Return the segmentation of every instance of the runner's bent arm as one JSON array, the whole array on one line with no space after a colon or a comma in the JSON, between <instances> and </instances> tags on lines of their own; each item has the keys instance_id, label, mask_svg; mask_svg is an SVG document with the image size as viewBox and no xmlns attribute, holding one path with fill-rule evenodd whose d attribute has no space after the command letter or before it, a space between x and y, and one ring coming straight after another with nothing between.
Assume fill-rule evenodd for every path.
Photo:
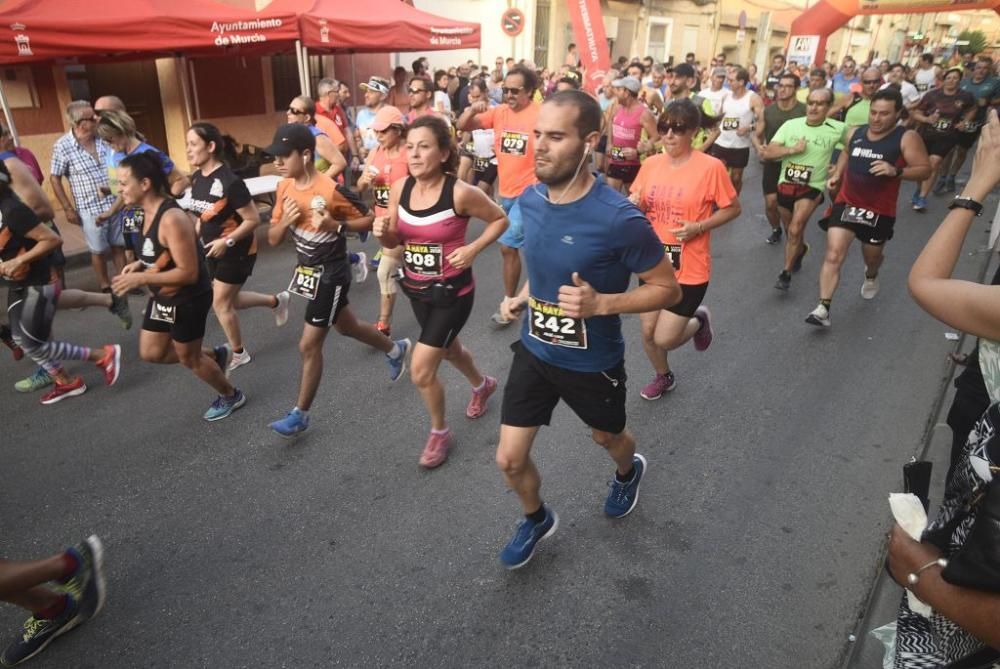
<instances>
[{"instance_id":1,"label":"runner's bent arm","mask_svg":"<svg viewBox=\"0 0 1000 669\"><path fill-rule=\"evenodd\" d=\"M900 171L900 178L912 181L921 181L929 177L932 172L926 147L922 139L916 131L908 130L903 136L901 143L903 157L906 164Z\"/></svg>"},{"instance_id":2,"label":"runner's bent arm","mask_svg":"<svg viewBox=\"0 0 1000 669\"><path fill-rule=\"evenodd\" d=\"M478 116L488 110L488 104L482 100L466 107L456 122L457 129L461 131L469 131L493 127L491 122L486 126Z\"/></svg>"},{"instance_id":3,"label":"runner's bent arm","mask_svg":"<svg viewBox=\"0 0 1000 669\"><path fill-rule=\"evenodd\" d=\"M59 202L69 222L75 225L81 225L79 214L75 206L67 195L63 185L63 175L51 174L51 182L54 195Z\"/></svg>"},{"instance_id":4,"label":"runner's bent arm","mask_svg":"<svg viewBox=\"0 0 1000 669\"><path fill-rule=\"evenodd\" d=\"M827 187L832 192L838 190L848 162L849 154L848 150L842 150L839 155L837 161L829 175L827 181ZM857 126L850 126L845 129L844 135L841 141L845 147L849 146L854 134L857 130Z\"/></svg>"},{"instance_id":5,"label":"runner's bent arm","mask_svg":"<svg viewBox=\"0 0 1000 669\"><path fill-rule=\"evenodd\" d=\"M586 282L586 278L574 273L574 286L562 286L559 292L559 305L571 318L588 318L594 316L606 316L629 313L643 313L655 311L669 307L680 301L682 294L681 289L676 279L671 261L664 257L655 267L638 275L642 281L642 285L622 293L598 293Z\"/></svg>"},{"instance_id":6,"label":"runner's bent arm","mask_svg":"<svg viewBox=\"0 0 1000 669\"><path fill-rule=\"evenodd\" d=\"M462 216L488 221L486 228L476 240L456 249L448 257L449 262L456 267L464 269L470 267L475 257L498 239L508 227L509 222L502 208L491 199L479 188L460 182L456 182L455 200L456 212Z\"/></svg>"},{"instance_id":7,"label":"runner's bent arm","mask_svg":"<svg viewBox=\"0 0 1000 669\"><path fill-rule=\"evenodd\" d=\"M346 160L341 152L328 136L319 134L316 138L316 151L318 155L331 164L324 174L334 180L338 176L346 169L347 165Z\"/></svg>"},{"instance_id":8,"label":"runner's bent arm","mask_svg":"<svg viewBox=\"0 0 1000 669\"><path fill-rule=\"evenodd\" d=\"M186 214L179 210L171 209L162 215L159 233L160 241L170 252L175 268L162 272L145 272L129 275L137 277L140 284L163 286L182 286L196 283L199 275L199 261L197 249L197 239L194 228Z\"/></svg>"},{"instance_id":9,"label":"runner's bent arm","mask_svg":"<svg viewBox=\"0 0 1000 669\"><path fill-rule=\"evenodd\" d=\"M775 138L765 146L761 157L767 160L781 160L787 157L801 153L804 148L804 142L800 139L801 147L797 144L789 147L781 143Z\"/></svg>"},{"instance_id":10,"label":"runner's bent arm","mask_svg":"<svg viewBox=\"0 0 1000 669\"><path fill-rule=\"evenodd\" d=\"M25 164L18 159L4 161L11 176L11 188L24 204L28 206L38 217L40 221L48 221L54 219L54 212L51 203L38 182Z\"/></svg>"},{"instance_id":11,"label":"runner's bent arm","mask_svg":"<svg viewBox=\"0 0 1000 669\"><path fill-rule=\"evenodd\" d=\"M643 112L640 119L643 130L647 133L647 141L651 150L644 153L651 153L656 151L655 146L660 140L660 136L657 127L657 122L655 116L647 110Z\"/></svg>"},{"instance_id":12,"label":"runner's bent arm","mask_svg":"<svg viewBox=\"0 0 1000 669\"><path fill-rule=\"evenodd\" d=\"M951 210L930 239L913 265L909 277L908 286L913 297L925 311L950 326L975 336L1000 341L1000 287L980 284L951 278L967 234L975 219L973 212L962 207ZM1000 122L995 111L991 111L981 134L971 176L962 194L982 203L1000 179L1000 161L995 160L1000 150Z\"/></svg>"},{"instance_id":13,"label":"runner's bent arm","mask_svg":"<svg viewBox=\"0 0 1000 669\"><path fill-rule=\"evenodd\" d=\"M190 185L190 179L175 167L174 167L167 176L167 180L170 188L170 194L175 197L179 197L183 196L186 190Z\"/></svg>"},{"instance_id":14,"label":"runner's bent arm","mask_svg":"<svg viewBox=\"0 0 1000 669\"><path fill-rule=\"evenodd\" d=\"M29 264L47 255L62 246L63 242L61 238L46 225L42 223L38 223L24 235L36 243L32 249L7 261L0 261L0 276L13 276L18 267L25 264ZM24 216L29 216L26 212Z\"/></svg>"},{"instance_id":15,"label":"runner's bent arm","mask_svg":"<svg viewBox=\"0 0 1000 669\"><path fill-rule=\"evenodd\" d=\"M279 185L274 208L272 212L272 224L268 231L268 241L271 246L276 246L283 241L289 227L299 221L302 214L296 202L290 197L284 195L285 190Z\"/></svg>"}]
</instances>

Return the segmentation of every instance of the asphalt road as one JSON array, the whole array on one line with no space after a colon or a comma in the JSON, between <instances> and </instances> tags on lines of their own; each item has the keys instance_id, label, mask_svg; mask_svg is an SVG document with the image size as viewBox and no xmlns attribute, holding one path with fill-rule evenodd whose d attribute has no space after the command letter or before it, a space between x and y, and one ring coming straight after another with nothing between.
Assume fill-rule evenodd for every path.
<instances>
[{"instance_id":1,"label":"asphalt road","mask_svg":"<svg viewBox=\"0 0 1000 669\"><path fill-rule=\"evenodd\" d=\"M102 616L52 645L33 667L546 667L567 666L824 668L838 666L867 595L888 521L886 493L899 489L900 465L917 451L946 370L946 329L921 312L905 291L907 270L946 209L939 198L922 217L904 209L882 273L882 291L872 303L860 299L861 255L855 247L833 306L833 327L823 332L802 322L815 303L822 242L814 222L808 230L813 250L787 296L773 289L782 251L763 243L766 230L756 164L748 172L743 217L714 235L715 272L706 302L715 314L716 343L704 354L687 347L671 355L679 387L658 402L646 402L637 392L652 374L642 351L636 317L626 318L629 421L650 464L637 511L615 522L601 514L613 464L565 406L535 443L545 498L561 515L561 527L522 571L506 572L496 560L520 513L492 461L499 423L499 394L483 419L464 419L468 388L454 369L443 371L456 447L446 465L428 473L416 465L428 429L423 406L408 380L390 385L381 355L333 334L327 344L325 375L308 434L294 443L280 440L265 427L294 404L303 302L295 301L289 326L277 330L268 311L243 312L242 321L254 363L233 373L250 402L230 419L210 425L200 419L213 394L184 369L137 362L137 332L123 334L111 316L98 310L59 313L57 334L81 342L120 341L126 350L119 386L104 388L97 369L84 368L89 393L47 408L10 387L31 369L0 354L0 388L4 417L0 471L0 555L12 558L44 557L94 531L106 542L109 600ZM499 253L492 249L477 261L478 303L462 337L486 372L505 379L517 328L495 331L487 320L500 298ZM287 286L293 262L292 247L263 251L248 289L274 291ZM350 292L352 307L365 318L375 318L378 290L374 276ZM397 307L396 334L417 336L408 304ZM13 636L24 616L0 606L0 629ZM957 274L973 278L985 256L965 253ZM970 237L968 251L986 242L985 222ZM221 329L212 318L209 341L221 341ZM77 284L89 280L86 268L70 277Z\"/></svg>"}]
</instances>

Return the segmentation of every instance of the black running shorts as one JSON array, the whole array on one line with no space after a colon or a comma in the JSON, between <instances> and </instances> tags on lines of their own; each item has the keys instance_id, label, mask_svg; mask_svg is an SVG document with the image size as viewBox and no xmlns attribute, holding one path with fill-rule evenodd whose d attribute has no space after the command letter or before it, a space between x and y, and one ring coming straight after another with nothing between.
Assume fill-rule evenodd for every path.
<instances>
[{"instance_id":1,"label":"black running shorts","mask_svg":"<svg viewBox=\"0 0 1000 669\"><path fill-rule=\"evenodd\" d=\"M142 329L146 331L158 333L169 333L173 341L180 343L188 343L204 339L207 318L212 306L213 296L211 291L207 291L182 304L171 306L159 304L154 296L148 300L143 322Z\"/></svg>"},{"instance_id":2,"label":"black running shorts","mask_svg":"<svg viewBox=\"0 0 1000 669\"><path fill-rule=\"evenodd\" d=\"M847 205L843 203L838 203L833 206L832 211L827 223L828 227L840 227L851 230L859 241L864 244L878 246L884 245L888 240L892 239L895 217L879 215L874 225L861 224L843 221L842 217Z\"/></svg>"},{"instance_id":3,"label":"black running shorts","mask_svg":"<svg viewBox=\"0 0 1000 669\"><path fill-rule=\"evenodd\" d=\"M220 282L233 285L243 285L252 274L256 259L256 254L247 256L237 257L206 258L207 269L211 278Z\"/></svg>"},{"instance_id":4,"label":"black running shorts","mask_svg":"<svg viewBox=\"0 0 1000 669\"><path fill-rule=\"evenodd\" d=\"M764 195L776 194L778 190L778 183L780 178L781 166L781 161L765 161L762 166L762 188Z\"/></svg>"},{"instance_id":5,"label":"black running shorts","mask_svg":"<svg viewBox=\"0 0 1000 669\"><path fill-rule=\"evenodd\" d=\"M625 183L633 183L638 173L641 165L624 164L609 164L606 174L607 177L617 179Z\"/></svg>"},{"instance_id":6,"label":"black running shorts","mask_svg":"<svg viewBox=\"0 0 1000 669\"><path fill-rule=\"evenodd\" d=\"M474 302L474 290L456 298L455 303L446 307L436 306L418 299L410 298L411 305L416 319L421 328L419 342L425 345L436 348L448 348L459 334L471 313Z\"/></svg>"},{"instance_id":7,"label":"black running shorts","mask_svg":"<svg viewBox=\"0 0 1000 669\"><path fill-rule=\"evenodd\" d=\"M593 429L613 434L619 434L624 431L626 423L625 401L626 397L626 375L623 361L611 369L600 372L579 372L564 369L544 362L525 349L519 340L511 345L514 358L504 390L501 419L501 424L516 427L536 427L550 423L553 410L561 398L583 422Z\"/></svg>"},{"instance_id":8,"label":"black running shorts","mask_svg":"<svg viewBox=\"0 0 1000 669\"><path fill-rule=\"evenodd\" d=\"M723 162L727 168L736 168L738 169L745 168L749 162L750 148L728 148L714 144L710 149L710 154Z\"/></svg>"}]
</instances>

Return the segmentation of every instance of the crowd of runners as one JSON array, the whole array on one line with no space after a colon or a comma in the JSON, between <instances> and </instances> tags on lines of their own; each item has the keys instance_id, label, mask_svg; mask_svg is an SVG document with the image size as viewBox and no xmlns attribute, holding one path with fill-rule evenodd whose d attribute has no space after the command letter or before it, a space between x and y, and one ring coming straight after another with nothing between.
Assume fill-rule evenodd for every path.
<instances>
[{"instance_id":1,"label":"crowd of runners","mask_svg":"<svg viewBox=\"0 0 1000 669\"><path fill-rule=\"evenodd\" d=\"M493 68L466 63L449 71L431 71L424 60L361 84L362 106L348 105L354 91L334 78L319 80L315 99L301 95L288 102L287 118L264 149L280 178L264 237L272 247L293 241L288 284L250 292L262 212L234 165L232 139L210 123L196 122L186 132L187 169L145 141L121 100L74 101L66 109L71 130L55 144L49 178L68 222L84 230L99 291L66 288L54 207L40 186L44 176L29 152L12 149L0 154L0 274L10 289L3 340L26 375L14 387L50 406L88 391L84 376L67 370L64 361L92 361L110 387L128 366L119 343L82 344L52 339L58 309L104 307L128 330L134 326L130 296L143 301L138 347L141 362L184 365L217 395L202 417L222 421L249 402L232 373L253 361L238 315L242 309L268 309L277 328L287 325L290 301L304 302L299 390L290 410L268 426L284 438L308 431L324 367L323 345L330 329L383 353L390 383L409 373L427 409L428 434L418 463L431 469L445 462L453 441L438 371L445 360L469 381L466 417L481 418L498 388L502 393L497 464L525 513L499 556L506 568L520 568L558 525L558 515L542 498L540 476L531 458L532 442L561 399L579 416L614 462L615 472L603 510L615 519L633 511L648 463L626 426L623 314L640 314L641 339L651 369L639 395L653 402L677 386L668 353L687 343L704 352L713 342L712 314L705 303L712 274L711 234L742 215L741 199L763 197L771 230L759 243L782 246L774 289L788 292L810 251L802 233L815 216L826 233L826 248L817 264L819 300L804 322L828 328L846 254L856 238L864 258L863 299L876 298L885 244L893 237L901 182L913 182L912 209L925 213L929 197L956 193L952 208L981 209L981 200L960 192L955 177L1000 100L996 65L986 56L946 70L925 56L917 67L886 63L799 70L776 55L764 76L718 57L704 70L693 59L671 66L636 59L609 73L597 94L586 93L572 49L565 65L553 72L498 57ZM9 667L40 652L52 639L96 614L103 600L100 541L94 537L61 555L34 563L0 562L0 596L33 611L21 635L0 657ZM496 329L522 323L506 380L482 371L462 329L474 312L476 257L497 245L502 259L503 300L489 310ZM413 338L393 337L393 316L402 293L420 328ZM378 305L351 303L350 288L372 272L378 278ZM205 344L208 313L218 317L226 342ZM760 196L743 175L751 159L763 162Z\"/></svg>"}]
</instances>

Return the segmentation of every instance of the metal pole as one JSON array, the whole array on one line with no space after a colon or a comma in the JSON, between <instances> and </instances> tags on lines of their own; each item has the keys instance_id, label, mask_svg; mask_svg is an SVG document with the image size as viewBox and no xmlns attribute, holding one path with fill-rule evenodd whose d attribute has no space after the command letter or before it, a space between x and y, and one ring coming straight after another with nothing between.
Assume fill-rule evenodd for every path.
<instances>
[{"instance_id":1,"label":"metal pole","mask_svg":"<svg viewBox=\"0 0 1000 669\"><path fill-rule=\"evenodd\" d=\"M356 74L356 67L355 52L352 51L350 55L351 69L351 93L352 97L357 96L358 86ZM350 114L352 122L354 122L356 118L356 112ZM351 106L351 111L358 109L356 104Z\"/></svg>"},{"instance_id":2,"label":"metal pole","mask_svg":"<svg viewBox=\"0 0 1000 669\"><path fill-rule=\"evenodd\" d=\"M180 80L181 87L182 101L186 118L187 127L190 127L193 121L190 90L190 83L187 74L187 66L186 57L179 56L175 58L175 65L177 69Z\"/></svg>"},{"instance_id":3,"label":"metal pole","mask_svg":"<svg viewBox=\"0 0 1000 669\"><path fill-rule=\"evenodd\" d=\"M16 129L11 110L2 82L0 82L0 105L6 118L8 131L9 131L16 146L20 146L19 136Z\"/></svg>"},{"instance_id":4,"label":"metal pole","mask_svg":"<svg viewBox=\"0 0 1000 669\"><path fill-rule=\"evenodd\" d=\"M295 40L295 51L297 62L298 73L300 82L300 95L308 95L306 83L305 66L303 59L303 52L301 40Z\"/></svg>"}]
</instances>

